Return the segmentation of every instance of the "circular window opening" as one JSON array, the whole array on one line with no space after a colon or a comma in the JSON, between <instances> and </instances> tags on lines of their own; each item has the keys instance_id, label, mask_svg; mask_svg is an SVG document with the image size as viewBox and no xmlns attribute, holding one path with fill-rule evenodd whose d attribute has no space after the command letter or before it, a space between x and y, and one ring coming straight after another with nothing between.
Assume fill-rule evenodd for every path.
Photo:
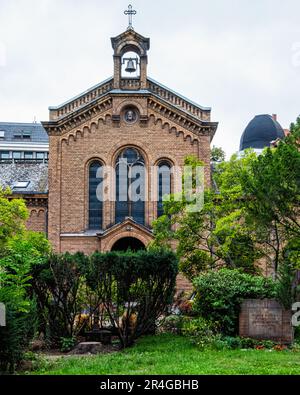
<instances>
[{"instance_id":1,"label":"circular window opening","mask_svg":"<svg viewBox=\"0 0 300 395\"><path fill-rule=\"evenodd\" d=\"M129 124L133 124L134 123L138 120L139 114L137 109L133 107L129 107L124 110L124 114L123 117L125 122Z\"/></svg>"}]
</instances>

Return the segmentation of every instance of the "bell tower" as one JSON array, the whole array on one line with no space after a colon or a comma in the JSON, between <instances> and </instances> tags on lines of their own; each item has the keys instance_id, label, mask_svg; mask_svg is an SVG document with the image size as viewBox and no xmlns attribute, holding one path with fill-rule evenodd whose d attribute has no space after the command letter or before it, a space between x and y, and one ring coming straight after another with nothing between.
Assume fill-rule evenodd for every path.
<instances>
[{"instance_id":1,"label":"bell tower","mask_svg":"<svg viewBox=\"0 0 300 395\"><path fill-rule=\"evenodd\" d=\"M150 47L150 40L135 32L132 26L132 15L136 15L136 11L132 9L130 4L124 13L129 16L129 24L126 31L115 37L111 38L112 47L114 51L113 57L114 61L114 72L113 83L114 89L128 90L128 89L132 90L147 89L147 52Z\"/></svg>"}]
</instances>

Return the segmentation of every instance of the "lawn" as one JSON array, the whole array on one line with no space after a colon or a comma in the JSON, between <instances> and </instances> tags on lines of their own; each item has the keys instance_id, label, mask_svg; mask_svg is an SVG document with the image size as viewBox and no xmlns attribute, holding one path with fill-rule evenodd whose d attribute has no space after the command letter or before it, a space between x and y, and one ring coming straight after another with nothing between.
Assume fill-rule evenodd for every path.
<instances>
[{"instance_id":1,"label":"lawn","mask_svg":"<svg viewBox=\"0 0 300 395\"><path fill-rule=\"evenodd\" d=\"M300 374L300 352L259 350L229 350L215 351L211 350L201 351L195 347L184 337L168 334L153 336L148 336L139 340L136 345L124 351L94 356L76 357L63 357L54 362L48 363L42 368L34 372L34 374L52 374L56 375L67 374L83 375L90 374L176 374L258 374Z\"/></svg>"}]
</instances>

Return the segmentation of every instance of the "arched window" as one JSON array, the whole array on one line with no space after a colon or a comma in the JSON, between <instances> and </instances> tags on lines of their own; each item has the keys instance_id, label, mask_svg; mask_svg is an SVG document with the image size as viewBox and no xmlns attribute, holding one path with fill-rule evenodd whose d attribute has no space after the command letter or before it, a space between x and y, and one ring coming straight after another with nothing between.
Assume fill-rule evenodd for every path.
<instances>
[{"instance_id":1,"label":"arched window","mask_svg":"<svg viewBox=\"0 0 300 395\"><path fill-rule=\"evenodd\" d=\"M165 161L161 161L158 165L158 192L157 213L157 217L163 215L163 198L165 195L169 195L171 192L171 166L169 162Z\"/></svg>"},{"instance_id":2,"label":"arched window","mask_svg":"<svg viewBox=\"0 0 300 395\"><path fill-rule=\"evenodd\" d=\"M137 222L144 225L145 217L145 162L143 157L137 149L133 148L126 148L119 155L116 162L116 195L115 218L116 223L124 221L125 217L130 216Z\"/></svg>"},{"instance_id":3,"label":"arched window","mask_svg":"<svg viewBox=\"0 0 300 395\"><path fill-rule=\"evenodd\" d=\"M102 229L103 209L103 169L102 164L98 161L94 161L90 164L89 171L89 229Z\"/></svg>"}]
</instances>

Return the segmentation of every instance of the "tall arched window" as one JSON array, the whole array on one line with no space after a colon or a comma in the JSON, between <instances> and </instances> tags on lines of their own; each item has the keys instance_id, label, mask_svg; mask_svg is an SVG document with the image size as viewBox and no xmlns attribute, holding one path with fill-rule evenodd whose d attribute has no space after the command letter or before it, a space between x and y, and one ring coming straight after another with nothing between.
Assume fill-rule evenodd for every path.
<instances>
[{"instance_id":1,"label":"tall arched window","mask_svg":"<svg viewBox=\"0 0 300 395\"><path fill-rule=\"evenodd\" d=\"M169 162L165 161L161 161L158 165L158 192L157 213L157 217L163 215L163 198L165 195L169 195L171 192L171 166Z\"/></svg>"},{"instance_id":2,"label":"tall arched window","mask_svg":"<svg viewBox=\"0 0 300 395\"><path fill-rule=\"evenodd\" d=\"M103 209L103 169L102 164L98 161L94 161L90 164L89 171L89 229L102 229Z\"/></svg>"},{"instance_id":3,"label":"tall arched window","mask_svg":"<svg viewBox=\"0 0 300 395\"><path fill-rule=\"evenodd\" d=\"M143 157L137 149L133 148L126 148L119 155L116 162L116 195L115 218L116 223L124 221L125 217L130 216L137 222L144 225L145 217L145 162Z\"/></svg>"}]
</instances>

